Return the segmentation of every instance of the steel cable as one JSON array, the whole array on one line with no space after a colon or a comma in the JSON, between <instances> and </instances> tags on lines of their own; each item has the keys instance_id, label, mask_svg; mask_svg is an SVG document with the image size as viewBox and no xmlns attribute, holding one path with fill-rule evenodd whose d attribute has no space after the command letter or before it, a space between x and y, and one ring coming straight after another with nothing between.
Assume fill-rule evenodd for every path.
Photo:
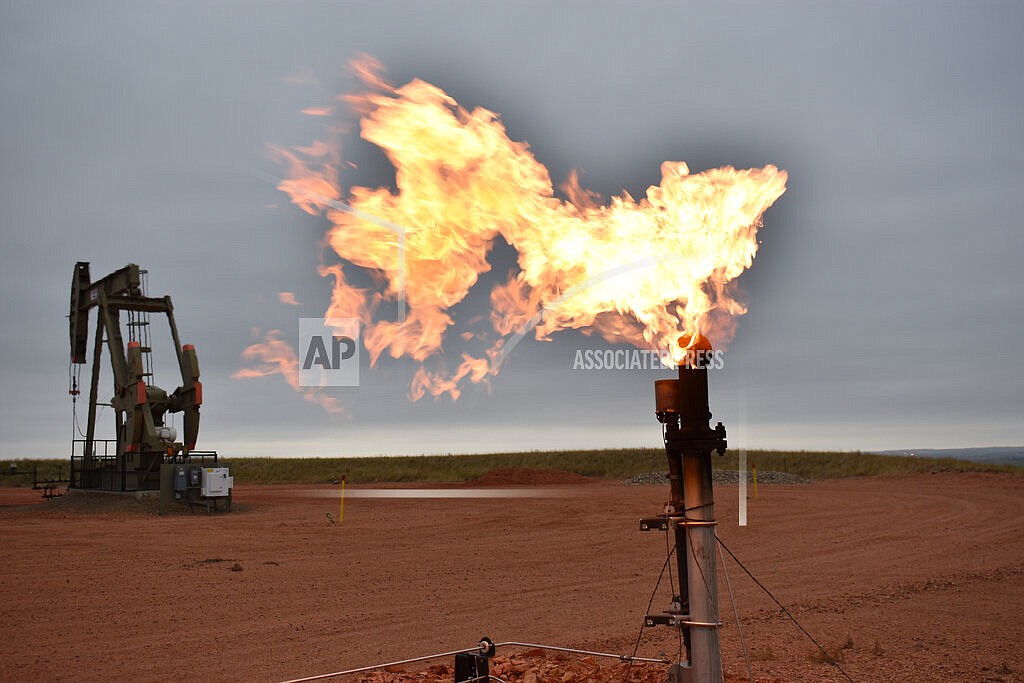
<instances>
[{"instance_id":1,"label":"steel cable","mask_svg":"<svg viewBox=\"0 0 1024 683\"><path fill-rule=\"evenodd\" d=\"M779 606L784 613L808 638L821 652L829 663L833 665L851 683L855 683L854 680L811 634L801 625L787 608L756 578L724 543L716 533L716 537L720 545L733 559L738 565L751 579L760 588Z\"/></svg>"},{"instance_id":2,"label":"steel cable","mask_svg":"<svg viewBox=\"0 0 1024 683\"><path fill-rule=\"evenodd\" d=\"M660 571L654 588L645 611L645 615L650 613L651 606L652 606L662 579L672 557L676 550L674 545L669 551ZM629 661L629 665L623 675L623 683L627 681L634 660L639 646L646 623L642 623L635 642L632 654Z\"/></svg>"}]
</instances>

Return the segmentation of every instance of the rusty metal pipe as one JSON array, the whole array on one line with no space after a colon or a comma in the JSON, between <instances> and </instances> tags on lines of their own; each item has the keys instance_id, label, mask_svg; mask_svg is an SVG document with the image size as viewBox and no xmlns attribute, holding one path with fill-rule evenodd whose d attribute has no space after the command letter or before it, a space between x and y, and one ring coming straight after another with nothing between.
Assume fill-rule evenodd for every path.
<instances>
[{"instance_id":1,"label":"rusty metal pipe","mask_svg":"<svg viewBox=\"0 0 1024 683\"><path fill-rule=\"evenodd\" d=\"M723 677L721 666L717 593L715 521L711 458L712 452L724 453L726 447L725 430L721 423L711 429L706 360L710 357L711 345L707 339L700 336L692 342L688 335L680 338L680 346L694 352L679 366L678 379L656 382L656 411L658 418L665 426L665 442L671 485L671 504L684 521L673 523L679 567L679 593L688 615L683 627L687 651L689 680L701 683L719 683Z\"/></svg>"}]
</instances>

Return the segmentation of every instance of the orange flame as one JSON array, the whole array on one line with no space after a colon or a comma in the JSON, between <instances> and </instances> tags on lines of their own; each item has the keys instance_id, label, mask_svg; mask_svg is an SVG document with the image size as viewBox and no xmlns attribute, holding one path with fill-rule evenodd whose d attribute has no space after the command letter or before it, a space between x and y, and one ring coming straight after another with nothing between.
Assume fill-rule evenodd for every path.
<instances>
[{"instance_id":1,"label":"orange flame","mask_svg":"<svg viewBox=\"0 0 1024 683\"><path fill-rule=\"evenodd\" d=\"M301 110L301 113L312 116L325 117L332 115L333 112L330 107L318 106L310 106Z\"/></svg>"},{"instance_id":2,"label":"orange flame","mask_svg":"<svg viewBox=\"0 0 1024 683\"><path fill-rule=\"evenodd\" d=\"M281 338L281 333L277 330L270 330L266 335L263 343L252 344L242 352L242 358L255 363L253 367L242 368L230 376L235 379L261 377L276 374L282 375L287 383L307 400L320 406L329 413L342 414L346 412L334 397L322 393L315 387L306 387L299 384L298 370L299 364L297 356L291 346ZM254 335L259 337L259 331L254 329Z\"/></svg>"},{"instance_id":3,"label":"orange flame","mask_svg":"<svg viewBox=\"0 0 1024 683\"><path fill-rule=\"evenodd\" d=\"M281 303L292 306L302 306L302 303L298 301L294 293L287 291L282 291L277 294L278 299Z\"/></svg>"},{"instance_id":4,"label":"orange flame","mask_svg":"<svg viewBox=\"0 0 1024 683\"><path fill-rule=\"evenodd\" d=\"M625 192L607 201L580 186L574 172L561 187L568 200L557 198L548 170L533 157L526 143L510 140L497 114L482 108L467 110L436 86L418 79L396 89L381 78L382 66L370 57L352 64L370 92L341 98L361 115L361 137L382 149L395 169L395 188L339 187L337 166L324 160L323 142L292 150L272 149L286 167L287 178L278 185L303 211L326 214L331 225L325 241L342 259L380 276L381 292L358 290L347 283L339 266L321 267L321 274L334 276L330 317L342 313L364 321L364 344L374 365L382 354L424 362L439 356L453 319L450 313L489 268L488 255L498 235L518 252L518 271L491 291L491 327L501 337L477 358L466 354L453 373L420 368L412 381L411 398L446 394L458 399L462 381L482 382L496 373L509 349L531 329L538 340L564 329L593 330L611 342L668 350L678 360L682 353L677 340L683 332L708 336L720 349L733 337L734 318L747 310L731 293L730 283L753 263L762 214L784 193L787 174L773 166L741 170L725 167L692 174L684 162L665 161L661 166L662 180L637 201ZM379 302L405 300L407 315L397 320L372 321Z\"/></svg>"}]
</instances>

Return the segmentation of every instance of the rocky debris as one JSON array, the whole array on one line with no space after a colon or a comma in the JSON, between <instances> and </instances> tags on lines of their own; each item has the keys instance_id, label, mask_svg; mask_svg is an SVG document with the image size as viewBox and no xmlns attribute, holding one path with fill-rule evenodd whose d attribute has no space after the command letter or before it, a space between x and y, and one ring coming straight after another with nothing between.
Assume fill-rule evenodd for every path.
<instances>
[{"instance_id":1,"label":"rocky debris","mask_svg":"<svg viewBox=\"0 0 1024 683\"><path fill-rule=\"evenodd\" d=\"M649 472L647 473L642 473L624 481L623 483L630 485L640 485L663 484L668 484L668 475L664 472Z\"/></svg>"},{"instance_id":2,"label":"rocky debris","mask_svg":"<svg viewBox=\"0 0 1024 683\"><path fill-rule=\"evenodd\" d=\"M587 656L551 655L538 650L530 650L526 652L510 655L500 655L490 660L489 665L490 680L508 683L665 683L668 665L656 663L635 663L631 666L627 663L617 660ZM400 667L391 667L385 670L364 674L361 678L355 679L356 683L452 683L455 668L447 664L435 664L423 670L402 671ZM725 683L738 683L747 679L726 674ZM774 683L780 679L759 679L769 683Z\"/></svg>"},{"instance_id":3,"label":"rocky debris","mask_svg":"<svg viewBox=\"0 0 1024 683\"><path fill-rule=\"evenodd\" d=\"M760 484L811 484L812 480L788 473L775 471L758 471L757 476L757 482ZM739 483L739 473L735 470L717 470L713 472L714 483L725 484L732 484ZM753 479L752 471L746 473L748 483L752 483Z\"/></svg>"},{"instance_id":4,"label":"rocky debris","mask_svg":"<svg viewBox=\"0 0 1024 683\"><path fill-rule=\"evenodd\" d=\"M773 471L759 471L757 478L758 484L810 484L811 480L789 473ZM631 485L667 484L667 474L663 472L651 472L641 474L626 480L624 483ZM718 484L737 484L739 480L739 473L734 470L713 470L713 483ZM747 483L752 483L753 479L752 472L747 471Z\"/></svg>"},{"instance_id":5,"label":"rocky debris","mask_svg":"<svg viewBox=\"0 0 1024 683\"><path fill-rule=\"evenodd\" d=\"M621 681L632 683L664 683L667 665L648 663L636 663L631 667L626 663L613 659L598 659L589 656L573 657L562 654L548 655L538 650L532 650L511 655L500 655L489 661L489 673L494 679L510 683L617 683ZM361 683L401 683L440 682L450 683L454 672L453 667L445 664L436 664L422 671L400 671L396 668L367 674L357 680Z\"/></svg>"}]
</instances>

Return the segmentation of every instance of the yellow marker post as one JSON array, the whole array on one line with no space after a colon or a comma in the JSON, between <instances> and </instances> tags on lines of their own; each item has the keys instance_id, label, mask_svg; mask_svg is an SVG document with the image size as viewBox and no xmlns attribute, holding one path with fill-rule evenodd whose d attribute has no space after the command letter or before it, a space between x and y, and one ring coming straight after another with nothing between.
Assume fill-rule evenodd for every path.
<instances>
[{"instance_id":1,"label":"yellow marker post","mask_svg":"<svg viewBox=\"0 0 1024 683\"><path fill-rule=\"evenodd\" d=\"M341 481L341 485L342 487L341 492L340 511L339 524L342 524L344 520L344 508L345 496L346 476L342 474Z\"/></svg>"},{"instance_id":2,"label":"yellow marker post","mask_svg":"<svg viewBox=\"0 0 1024 683\"><path fill-rule=\"evenodd\" d=\"M756 498L757 496L757 475L756 464L752 464L752 475L753 493L753 497Z\"/></svg>"}]
</instances>

